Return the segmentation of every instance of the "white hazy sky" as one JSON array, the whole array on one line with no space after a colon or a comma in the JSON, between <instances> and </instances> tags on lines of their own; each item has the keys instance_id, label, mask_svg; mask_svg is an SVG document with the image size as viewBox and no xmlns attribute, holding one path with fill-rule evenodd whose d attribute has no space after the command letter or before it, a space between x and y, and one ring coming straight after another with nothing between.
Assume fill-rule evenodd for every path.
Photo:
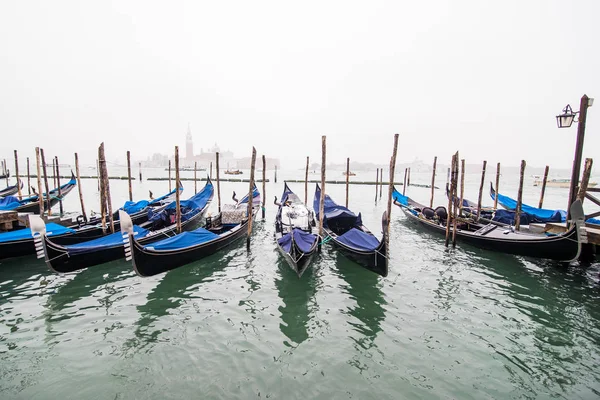
<instances>
[{"instance_id":1,"label":"white hazy sky","mask_svg":"<svg viewBox=\"0 0 600 400\"><path fill-rule=\"evenodd\" d=\"M36 145L70 163L76 150L84 162L93 164L99 143L105 140L108 159L124 158L125 150L131 150L134 159L144 159L153 152L172 153L174 145L184 146L187 123L191 123L196 149L218 142L223 150L230 149L238 157L250 155L251 145L261 154L280 158L285 167L303 166L305 156L320 160L320 138L324 133L328 139L328 162L343 162L347 156L356 161L388 163L394 133L400 133L399 163L419 158L428 163L437 155L446 164L455 149L470 163L489 162L516 166L523 158L532 166L570 167L577 128L557 130L555 117L568 102L578 111L580 96L600 97L600 1L361 1L167 1L0 1L0 156L11 160L14 148L24 157L32 154ZM600 100L589 111L584 157L595 157L600 151Z\"/></svg>"}]
</instances>

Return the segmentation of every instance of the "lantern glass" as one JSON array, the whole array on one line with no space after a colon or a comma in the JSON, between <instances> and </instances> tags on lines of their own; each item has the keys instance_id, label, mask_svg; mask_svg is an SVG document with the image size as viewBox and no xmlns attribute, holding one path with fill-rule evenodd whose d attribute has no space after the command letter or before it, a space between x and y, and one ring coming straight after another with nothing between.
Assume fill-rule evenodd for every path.
<instances>
[{"instance_id":1,"label":"lantern glass","mask_svg":"<svg viewBox=\"0 0 600 400\"><path fill-rule=\"evenodd\" d=\"M556 117L557 119L557 124L559 128L567 128L571 127L572 124L575 116L574 114L563 114Z\"/></svg>"}]
</instances>

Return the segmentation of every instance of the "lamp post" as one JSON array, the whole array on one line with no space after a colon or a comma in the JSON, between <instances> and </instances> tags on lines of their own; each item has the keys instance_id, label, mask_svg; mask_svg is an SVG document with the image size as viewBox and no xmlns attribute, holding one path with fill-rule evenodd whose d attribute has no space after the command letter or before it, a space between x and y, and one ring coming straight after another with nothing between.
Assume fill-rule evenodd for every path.
<instances>
[{"instance_id":1,"label":"lamp post","mask_svg":"<svg viewBox=\"0 0 600 400\"><path fill-rule=\"evenodd\" d=\"M574 113L569 104L564 108L562 114L556 116L558 128L567 128L571 126L577 113L579 114L575 153L575 157L573 163L570 185L569 200L567 207L567 222L571 219L570 210L570 206L576 197L579 184L580 172L584 140L586 119L587 115L587 108L593 104L593 100L584 94L581 99L580 106L580 110Z\"/></svg>"}]
</instances>

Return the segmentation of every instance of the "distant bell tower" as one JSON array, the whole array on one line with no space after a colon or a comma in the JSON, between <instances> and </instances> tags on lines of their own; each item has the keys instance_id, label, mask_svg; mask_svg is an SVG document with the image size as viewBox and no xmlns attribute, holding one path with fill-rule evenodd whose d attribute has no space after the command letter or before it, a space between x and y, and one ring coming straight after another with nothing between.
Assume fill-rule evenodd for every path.
<instances>
[{"instance_id":1,"label":"distant bell tower","mask_svg":"<svg viewBox=\"0 0 600 400\"><path fill-rule=\"evenodd\" d=\"M191 133L190 125L188 122L188 129L186 137L186 158L191 160L194 156L193 149L193 141Z\"/></svg>"}]
</instances>

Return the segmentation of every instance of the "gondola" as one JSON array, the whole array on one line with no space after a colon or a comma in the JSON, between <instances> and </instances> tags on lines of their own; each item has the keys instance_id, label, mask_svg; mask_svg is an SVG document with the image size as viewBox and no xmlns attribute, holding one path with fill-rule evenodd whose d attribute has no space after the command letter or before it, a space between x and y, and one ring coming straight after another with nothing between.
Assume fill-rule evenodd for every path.
<instances>
[{"instance_id":1,"label":"gondola","mask_svg":"<svg viewBox=\"0 0 600 400\"><path fill-rule=\"evenodd\" d=\"M64 245L58 244L55 238L45 234L43 222L39 216L31 216L30 220L33 234L36 238L36 247L39 248L41 243L43 252L38 251L38 258L44 257L47 265L52 271L59 273L67 273L112 261L123 257L123 237L119 231L90 240L80 242L76 244ZM119 210L119 222L116 229L120 229L122 222L120 218L123 214L127 216L127 224L132 223L134 235L143 243L149 243L174 236L176 231L176 225L173 219L175 212L175 202L172 202L151 215L150 219L140 225L135 225L131 217L124 210ZM182 216L182 230L190 230L196 228L206 212L214 193L213 185L209 180L203 189L189 199L181 202Z\"/></svg>"},{"instance_id":2,"label":"gondola","mask_svg":"<svg viewBox=\"0 0 600 400\"><path fill-rule=\"evenodd\" d=\"M292 269L293 269L300 278L307 268L317 249L320 237L314 233L316 226L314 214L285 183L283 193L279 204L275 197L275 204L279 206L276 216L275 225L275 237L278 249Z\"/></svg>"},{"instance_id":3,"label":"gondola","mask_svg":"<svg viewBox=\"0 0 600 400\"><path fill-rule=\"evenodd\" d=\"M220 213L214 217L207 219L205 227L178 234L172 237L151 243L146 245L135 237L135 233L126 213L121 212L121 226L122 238L125 243L124 250L126 259L132 261L135 272L140 276L144 277L151 276L165 272L187 264L213 254L247 235L248 231L248 220L247 209L248 195L235 205L224 205ZM255 215L260 206L260 193L254 186L252 214Z\"/></svg>"},{"instance_id":4,"label":"gondola","mask_svg":"<svg viewBox=\"0 0 600 400\"><path fill-rule=\"evenodd\" d=\"M4 197L11 196L17 193L19 189L19 184L21 189L23 188L23 183L19 178L18 181L16 185L9 186L4 189L0 190L0 198Z\"/></svg>"},{"instance_id":5,"label":"gondola","mask_svg":"<svg viewBox=\"0 0 600 400\"><path fill-rule=\"evenodd\" d=\"M37 194L20 200L14 196L10 196L0 199L0 210L9 210L16 211L20 213L28 213L39 214L40 211L38 202L39 198ZM71 180L65 184L60 186L60 198L59 195L59 189L55 188L49 192L50 200L50 207L52 207L62 200L66 195L70 193L77 183L74 174L72 174ZM44 200L43 205L45 212L48 208L47 194L45 192L43 195Z\"/></svg>"},{"instance_id":6,"label":"gondola","mask_svg":"<svg viewBox=\"0 0 600 400\"><path fill-rule=\"evenodd\" d=\"M339 205L332 200L330 196L326 194L324 202L324 209L323 228L334 245L348 258L354 261L358 264L384 277L388 275L388 265L386 251L386 233L387 217L386 212L383 213L382 220L383 236L381 241L376 238L362 223L361 214L356 215L346 207ZM313 205L318 219L319 217L321 191L320 187L317 183ZM325 238L324 243L329 239Z\"/></svg>"},{"instance_id":7,"label":"gondola","mask_svg":"<svg viewBox=\"0 0 600 400\"><path fill-rule=\"evenodd\" d=\"M557 235L534 234L516 231L510 227L493 224L485 224L466 219L457 220L456 240L479 248L516 255L568 262L575 260L579 257L582 242L586 237L583 228L583 209L581 203L578 199L571 207L574 224L567 232ZM395 205L399 206L409 220L431 231L445 235L447 212L445 207L441 206L435 209L424 206L399 193L394 188L393 196ZM451 235L453 227L449 227Z\"/></svg>"},{"instance_id":8,"label":"gondola","mask_svg":"<svg viewBox=\"0 0 600 400\"><path fill-rule=\"evenodd\" d=\"M79 216L77 222L73 224L66 226L55 223L50 223L46 226L47 236L52 238L54 244L59 245L71 245L100 238L107 235L107 230L102 228L100 217L94 217L86 222ZM25 228L4 233L0 233L0 260L10 258L24 256L36 253L32 232L30 228ZM165 207L164 202L170 199L175 191L171 191L173 192L154 200L135 203L126 202L124 208L135 211L132 215L136 223L142 223L148 220L150 214L157 212ZM119 221L115 217L115 230L119 229ZM148 202L147 206L137 210L141 203L143 205Z\"/></svg>"}]
</instances>

